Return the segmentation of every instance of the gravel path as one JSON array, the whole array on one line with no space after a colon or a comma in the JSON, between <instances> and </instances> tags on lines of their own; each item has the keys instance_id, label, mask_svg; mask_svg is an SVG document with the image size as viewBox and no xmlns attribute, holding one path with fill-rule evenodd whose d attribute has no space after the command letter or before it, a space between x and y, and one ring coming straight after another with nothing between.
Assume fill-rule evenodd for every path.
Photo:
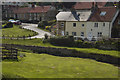
<instances>
[{"instance_id":1,"label":"gravel path","mask_svg":"<svg viewBox=\"0 0 120 80\"><path fill-rule=\"evenodd\" d=\"M26 29L32 30L38 33L38 35L30 37L33 38L44 38L44 35L47 34L49 36L54 36L48 32L42 30L37 28L38 25L36 24L34 24L22 23L22 27Z\"/></svg>"}]
</instances>

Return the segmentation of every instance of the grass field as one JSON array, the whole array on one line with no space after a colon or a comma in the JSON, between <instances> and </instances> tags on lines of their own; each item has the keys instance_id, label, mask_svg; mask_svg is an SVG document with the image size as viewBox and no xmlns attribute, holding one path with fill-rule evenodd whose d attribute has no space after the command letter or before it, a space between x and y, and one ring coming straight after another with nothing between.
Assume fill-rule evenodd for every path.
<instances>
[{"instance_id":1,"label":"grass field","mask_svg":"<svg viewBox=\"0 0 120 80\"><path fill-rule=\"evenodd\" d=\"M24 53L27 55L22 60L18 62L12 61L3 61L2 64L2 68L3 74L5 77L9 77L13 78L17 77L32 78L117 78L118 76L118 68L112 65L95 61L94 60L78 58L68 57L59 57L46 54L38 54L32 53L22 52L20 53Z\"/></svg>"},{"instance_id":2,"label":"grass field","mask_svg":"<svg viewBox=\"0 0 120 80\"><path fill-rule=\"evenodd\" d=\"M34 32L28 30L22 29L19 28L19 25L14 25L13 28L3 28L2 31L2 35L6 36L6 37L10 36L8 37L18 37L19 36L20 37L32 35L30 36L38 34Z\"/></svg>"},{"instance_id":3,"label":"grass field","mask_svg":"<svg viewBox=\"0 0 120 80\"><path fill-rule=\"evenodd\" d=\"M113 56L120 57L120 52L119 51L111 50L112 51L108 50L101 50L93 48L78 48L68 47L64 47L54 46L49 43L44 43L43 44L42 39L38 39L26 40L12 40L6 39L2 41L2 43L13 44L27 45L32 45L39 46L52 47L58 48L62 48L75 49L75 50L87 53L93 53L100 54L104 54Z\"/></svg>"}]
</instances>

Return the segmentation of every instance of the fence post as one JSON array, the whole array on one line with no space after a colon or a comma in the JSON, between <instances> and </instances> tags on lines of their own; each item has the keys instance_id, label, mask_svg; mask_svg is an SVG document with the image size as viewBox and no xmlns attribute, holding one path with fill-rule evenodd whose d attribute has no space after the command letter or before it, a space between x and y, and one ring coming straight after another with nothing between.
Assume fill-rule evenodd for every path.
<instances>
[{"instance_id":1,"label":"fence post","mask_svg":"<svg viewBox=\"0 0 120 80\"><path fill-rule=\"evenodd\" d=\"M23 37L24 41L25 39L25 34Z\"/></svg>"},{"instance_id":2,"label":"fence post","mask_svg":"<svg viewBox=\"0 0 120 80\"><path fill-rule=\"evenodd\" d=\"M17 41L19 38L19 34L17 37Z\"/></svg>"}]
</instances>

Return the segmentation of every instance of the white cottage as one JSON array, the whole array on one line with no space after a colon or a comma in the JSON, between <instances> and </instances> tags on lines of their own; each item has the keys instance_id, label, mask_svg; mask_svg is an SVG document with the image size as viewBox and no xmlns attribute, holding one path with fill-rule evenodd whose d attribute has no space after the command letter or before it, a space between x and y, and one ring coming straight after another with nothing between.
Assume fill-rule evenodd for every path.
<instances>
[{"instance_id":1,"label":"white cottage","mask_svg":"<svg viewBox=\"0 0 120 80\"><path fill-rule=\"evenodd\" d=\"M113 7L104 7L100 8L96 8L92 13L90 10L80 10L75 13L73 12L59 12L56 17L57 19L58 35L63 35L61 36L68 35L73 35L75 37L86 38L90 40L92 40L92 38L95 38L96 40L100 38L111 38L111 30L114 22L117 17L118 13L119 15L119 10L117 8Z\"/></svg>"}]
</instances>

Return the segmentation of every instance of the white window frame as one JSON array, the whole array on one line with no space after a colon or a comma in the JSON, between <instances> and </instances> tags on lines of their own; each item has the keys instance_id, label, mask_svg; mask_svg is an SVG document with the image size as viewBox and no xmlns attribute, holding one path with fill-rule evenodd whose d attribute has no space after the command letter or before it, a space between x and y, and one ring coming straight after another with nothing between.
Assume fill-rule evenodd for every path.
<instances>
[{"instance_id":1,"label":"white window frame","mask_svg":"<svg viewBox=\"0 0 120 80\"><path fill-rule=\"evenodd\" d=\"M102 37L103 33L102 32L98 32L97 35L98 37Z\"/></svg>"},{"instance_id":2,"label":"white window frame","mask_svg":"<svg viewBox=\"0 0 120 80\"><path fill-rule=\"evenodd\" d=\"M77 34L77 32L72 32L72 36L76 36Z\"/></svg>"},{"instance_id":3,"label":"white window frame","mask_svg":"<svg viewBox=\"0 0 120 80\"><path fill-rule=\"evenodd\" d=\"M34 20L36 20L36 13L34 13Z\"/></svg>"},{"instance_id":4,"label":"white window frame","mask_svg":"<svg viewBox=\"0 0 120 80\"><path fill-rule=\"evenodd\" d=\"M84 32L81 32L81 36L84 37Z\"/></svg>"},{"instance_id":5,"label":"white window frame","mask_svg":"<svg viewBox=\"0 0 120 80\"><path fill-rule=\"evenodd\" d=\"M106 24L105 25L105 21L103 24L104 28Z\"/></svg>"},{"instance_id":6,"label":"white window frame","mask_svg":"<svg viewBox=\"0 0 120 80\"><path fill-rule=\"evenodd\" d=\"M66 35L69 35L69 32L67 30Z\"/></svg>"},{"instance_id":7,"label":"white window frame","mask_svg":"<svg viewBox=\"0 0 120 80\"><path fill-rule=\"evenodd\" d=\"M26 14L24 14L24 18L26 18Z\"/></svg>"},{"instance_id":8,"label":"white window frame","mask_svg":"<svg viewBox=\"0 0 120 80\"><path fill-rule=\"evenodd\" d=\"M14 15L14 20L16 17L14 13Z\"/></svg>"},{"instance_id":9,"label":"white window frame","mask_svg":"<svg viewBox=\"0 0 120 80\"><path fill-rule=\"evenodd\" d=\"M94 23L94 27L98 27L98 23Z\"/></svg>"},{"instance_id":10,"label":"white window frame","mask_svg":"<svg viewBox=\"0 0 120 80\"><path fill-rule=\"evenodd\" d=\"M78 24L75 23L74 23L73 22L73 27L77 27L76 26ZM75 24L75 26L74 26L74 24Z\"/></svg>"},{"instance_id":11,"label":"white window frame","mask_svg":"<svg viewBox=\"0 0 120 80\"><path fill-rule=\"evenodd\" d=\"M64 27L64 23L62 21L61 26L62 27Z\"/></svg>"},{"instance_id":12,"label":"white window frame","mask_svg":"<svg viewBox=\"0 0 120 80\"><path fill-rule=\"evenodd\" d=\"M85 26L85 24L82 24L82 27L84 27ZM84 26L83 25L84 25Z\"/></svg>"},{"instance_id":13,"label":"white window frame","mask_svg":"<svg viewBox=\"0 0 120 80\"><path fill-rule=\"evenodd\" d=\"M32 13L30 13L30 20L32 20Z\"/></svg>"}]
</instances>

